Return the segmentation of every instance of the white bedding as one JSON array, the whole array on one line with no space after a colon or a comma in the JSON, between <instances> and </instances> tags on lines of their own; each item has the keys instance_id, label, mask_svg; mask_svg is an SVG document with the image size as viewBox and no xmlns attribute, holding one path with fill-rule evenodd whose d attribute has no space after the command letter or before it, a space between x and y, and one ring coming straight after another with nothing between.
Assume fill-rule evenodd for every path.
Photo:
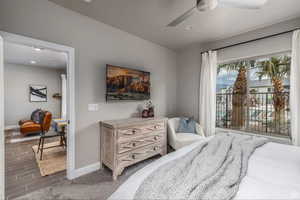
<instances>
[{"instance_id":1,"label":"white bedding","mask_svg":"<svg viewBox=\"0 0 300 200\"><path fill-rule=\"evenodd\" d=\"M262 147L258 148L251 157L249 161L248 171L246 176L241 183L239 191L234 199L258 199L294 199L292 200L300 199L300 148L292 146L274 143L268 143ZM133 200L136 191L145 178L156 169L162 165L170 161L185 155L187 153L194 149L198 144L211 138L208 138L202 141L192 144L165 156L157 160L143 168L134 174L112 194L109 200Z\"/></svg>"}]
</instances>

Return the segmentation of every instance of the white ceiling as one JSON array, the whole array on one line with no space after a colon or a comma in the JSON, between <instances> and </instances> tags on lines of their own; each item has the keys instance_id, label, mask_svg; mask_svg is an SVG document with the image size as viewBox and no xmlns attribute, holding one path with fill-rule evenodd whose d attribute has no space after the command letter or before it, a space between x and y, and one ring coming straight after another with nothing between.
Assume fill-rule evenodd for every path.
<instances>
[{"instance_id":1,"label":"white ceiling","mask_svg":"<svg viewBox=\"0 0 300 200\"><path fill-rule=\"evenodd\" d=\"M49 68L62 69L66 68L67 60L67 54L62 52L58 52L48 49L40 49L40 51L35 50L35 47L27 46L21 44L9 43L6 42L4 45L4 62L6 63L13 64L17 64L33 66L45 67ZM32 63L32 61L34 61L37 63Z\"/></svg>"},{"instance_id":2,"label":"white ceiling","mask_svg":"<svg viewBox=\"0 0 300 200\"><path fill-rule=\"evenodd\" d=\"M170 48L177 49L193 43L209 42L229 37L277 23L300 16L300 0L269 0L267 4L261 9L257 10L249 10L233 8L220 7L212 11L202 12L198 12L190 18L175 28L165 27L169 23L187 10L195 5L196 0L94 0L90 3L87 3L82 0L49 0L58 4L105 23L121 29L130 33ZM185 30L189 26L193 26L192 30Z\"/></svg>"}]
</instances>

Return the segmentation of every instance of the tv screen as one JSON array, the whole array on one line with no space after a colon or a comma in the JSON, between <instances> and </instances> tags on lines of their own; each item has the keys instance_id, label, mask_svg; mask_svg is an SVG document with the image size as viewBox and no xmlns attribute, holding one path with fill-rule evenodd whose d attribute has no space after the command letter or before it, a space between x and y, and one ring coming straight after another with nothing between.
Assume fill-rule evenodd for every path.
<instances>
[{"instance_id":1,"label":"tv screen","mask_svg":"<svg viewBox=\"0 0 300 200\"><path fill-rule=\"evenodd\" d=\"M109 102L109 100L146 100L150 99L150 72L141 71L117 66L107 65L106 72L107 72L106 79L106 98Z\"/></svg>"}]
</instances>

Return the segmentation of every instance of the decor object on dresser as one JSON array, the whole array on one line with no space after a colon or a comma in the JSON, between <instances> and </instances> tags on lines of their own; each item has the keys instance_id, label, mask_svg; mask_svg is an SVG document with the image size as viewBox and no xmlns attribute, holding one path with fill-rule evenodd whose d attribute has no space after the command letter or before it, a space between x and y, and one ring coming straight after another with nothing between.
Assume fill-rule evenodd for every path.
<instances>
[{"instance_id":1,"label":"decor object on dresser","mask_svg":"<svg viewBox=\"0 0 300 200\"><path fill-rule=\"evenodd\" d=\"M51 124L52 114L49 112L44 112L44 111L40 109L36 109L31 115L31 119L29 120L21 120L19 121L20 129L21 134L24 136L31 134L37 134L42 132L43 131L48 131Z\"/></svg>"},{"instance_id":2,"label":"decor object on dresser","mask_svg":"<svg viewBox=\"0 0 300 200\"><path fill-rule=\"evenodd\" d=\"M148 111L149 110L145 109L143 110L142 111L142 116L141 114L142 118L148 118Z\"/></svg>"},{"instance_id":3,"label":"decor object on dresser","mask_svg":"<svg viewBox=\"0 0 300 200\"><path fill-rule=\"evenodd\" d=\"M153 101L147 101L143 107L142 113L141 117L142 115L142 118L153 118L154 116L154 106L152 102Z\"/></svg>"},{"instance_id":4,"label":"decor object on dresser","mask_svg":"<svg viewBox=\"0 0 300 200\"><path fill-rule=\"evenodd\" d=\"M30 90L30 102L47 102L47 87L42 85L31 85L29 86Z\"/></svg>"},{"instance_id":5,"label":"decor object on dresser","mask_svg":"<svg viewBox=\"0 0 300 200\"><path fill-rule=\"evenodd\" d=\"M173 118L168 120L168 143L172 148L176 150L185 146L191 144L200 140L204 139L205 137L203 130L203 128L197 123L193 123L195 124L194 131L195 129L195 133L191 133L191 131L183 132L178 132L179 128L181 129L181 127L179 127L180 123L181 120L186 119L187 121L190 119L184 118Z\"/></svg>"},{"instance_id":6,"label":"decor object on dresser","mask_svg":"<svg viewBox=\"0 0 300 200\"><path fill-rule=\"evenodd\" d=\"M132 69L115 66L107 65L106 72L107 70L106 85L107 83L106 94L106 99L109 100L146 100L150 99L150 72L146 72Z\"/></svg>"},{"instance_id":7,"label":"decor object on dresser","mask_svg":"<svg viewBox=\"0 0 300 200\"><path fill-rule=\"evenodd\" d=\"M163 155L167 154L167 136L166 127L167 119L165 118L146 119L138 118L132 118L128 119L120 120L104 121L100 122L101 132L100 131L101 149L101 164L103 164L109 168L113 171L113 179L116 180L119 175L123 172L124 168L134 164L158 154Z\"/></svg>"}]
</instances>

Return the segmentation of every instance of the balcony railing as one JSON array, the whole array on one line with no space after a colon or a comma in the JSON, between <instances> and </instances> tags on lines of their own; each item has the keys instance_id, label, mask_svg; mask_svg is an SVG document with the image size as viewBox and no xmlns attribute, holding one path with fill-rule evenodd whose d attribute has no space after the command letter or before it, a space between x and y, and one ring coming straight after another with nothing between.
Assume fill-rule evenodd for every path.
<instances>
[{"instance_id":1,"label":"balcony railing","mask_svg":"<svg viewBox=\"0 0 300 200\"><path fill-rule=\"evenodd\" d=\"M290 119L289 96L289 92L285 92L283 93L251 93L247 95L236 94L228 93L217 94L216 113L216 125L217 127L249 132L257 134L270 136L281 137L290 137Z\"/></svg>"}]
</instances>

